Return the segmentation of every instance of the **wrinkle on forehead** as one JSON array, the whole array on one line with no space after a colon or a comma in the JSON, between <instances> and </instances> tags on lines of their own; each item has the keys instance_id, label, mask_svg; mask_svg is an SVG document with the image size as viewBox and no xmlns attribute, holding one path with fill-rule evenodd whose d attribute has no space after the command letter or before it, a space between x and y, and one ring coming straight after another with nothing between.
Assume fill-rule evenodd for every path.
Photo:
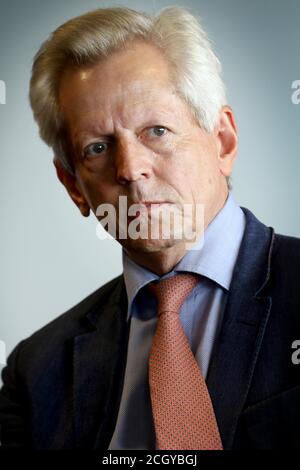
<instances>
[{"instance_id":1,"label":"wrinkle on forehead","mask_svg":"<svg viewBox=\"0 0 300 470\"><path fill-rule=\"evenodd\" d=\"M103 92L112 87L117 88L120 83L131 83L143 82L148 80L167 85L171 85L171 77L169 65L162 53L155 46L141 42L136 42L131 44L127 49L114 53L106 58L102 59L96 64L82 67L75 66L68 66L63 72L60 83L60 99L70 91L70 80L76 86L81 89L88 88L91 86L96 86L100 79L101 85Z\"/></svg>"},{"instance_id":2,"label":"wrinkle on forehead","mask_svg":"<svg viewBox=\"0 0 300 470\"><path fill-rule=\"evenodd\" d=\"M78 76L84 72L75 73L65 77L65 81L61 83L60 92L60 102L62 109L70 108L76 112L76 108L83 106L88 106L92 107L97 103L102 106L114 106L121 102L132 100L132 104L146 103L156 99L161 99L163 95L176 95L175 86L170 82L164 82L154 78L148 77L127 77L123 79L115 77L109 80L104 79L101 75L88 77L84 74L84 80ZM76 90L76 95L73 91Z\"/></svg>"},{"instance_id":3,"label":"wrinkle on forehead","mask_svg":"<svg viewBox=\"0 0 300 470\"><path fill-rule=\"evenodd\" d=\"M96 121L100 123L105 122L127 125L136 125L149 118L150 115L162 116L161 118L176 114L180 114L181 110L178 104L178 97L175 92L174 88L161 87L157 87L155 83L148 81L137 80L133 82L119 84L113 91L113 93L105 93L101 87L97 88L93 88L92 92L86 93L76 95L76 100L68 100L66 111L68 121L77 127L85 127L90 123ZM107 123L101 127L108 128Z\"/></svg>"}]
</instances>

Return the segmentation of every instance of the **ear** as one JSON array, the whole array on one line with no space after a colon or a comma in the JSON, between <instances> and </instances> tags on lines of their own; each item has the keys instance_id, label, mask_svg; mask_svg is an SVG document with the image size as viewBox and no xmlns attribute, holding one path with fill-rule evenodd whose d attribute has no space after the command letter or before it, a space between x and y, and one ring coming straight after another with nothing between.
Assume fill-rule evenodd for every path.
<instances>
[{"instance_id":1,"label":"ear","mask_svg":"<svg viewBox=\"0 0 300 470\"><path fill-rule=\"evenodd\" d=\"M218 144L218 153L219 167L222 174L227 178L231 174L236 156L238 143L237 128L233 112L231 108L227 105L222 107L219 118L219 122L215 129L215 132Z\"/></svg>"},{"instance_id":2,"label":"ear","mask_svg":"<svg viewBox=\"0 0 300 470\"><path fill-rule=\"evenodd\" d=\"M83 216L88 217L90 213L90 208L82 192L79 187L76 177L63 167L61 163L57 157L54 157L53 162L56 169L56 173L58 178L68 191L69 195L80 211Z\"/></svg>"}]
</instances>

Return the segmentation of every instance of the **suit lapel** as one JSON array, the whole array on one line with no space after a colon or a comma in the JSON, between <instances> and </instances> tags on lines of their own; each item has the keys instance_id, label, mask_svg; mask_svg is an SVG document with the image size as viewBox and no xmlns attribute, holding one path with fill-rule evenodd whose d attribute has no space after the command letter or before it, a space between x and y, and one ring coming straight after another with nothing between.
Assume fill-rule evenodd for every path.
<instances>
[{"instance_id":1,"label":"suit lapel","mask_svg":"<svg viewBox=\"0 0 300 470\"><path fill-rule=\"evenodd\" d=\"M126 316L127 300L123 277L120 278L113 293L109 293L107 302L96 306L88 313L87 318L89 331L74 338L73 363L74 370L73 397L74 427L77 448L107 448L119 407L125 368L129 328L130 324L126 324Z\"/></svg>"},{"instance_id":2,"label":"suit lapel","mask_svg":"<svg viewBox=\"0 0 300 470\"><path fill-rule=\"evenodd\" d=\"M251 212L242 207L246 217L246 226L237 261L233 275L220 334L216 341L207 378L207 384L213 403L223 443L225 449L231 448L233 441L238 419L246 400L271 307L272 299L263 295L263 291L269 280L271 254L274 241L274 231L258 221Z\"/></svg>"}]
</instances>

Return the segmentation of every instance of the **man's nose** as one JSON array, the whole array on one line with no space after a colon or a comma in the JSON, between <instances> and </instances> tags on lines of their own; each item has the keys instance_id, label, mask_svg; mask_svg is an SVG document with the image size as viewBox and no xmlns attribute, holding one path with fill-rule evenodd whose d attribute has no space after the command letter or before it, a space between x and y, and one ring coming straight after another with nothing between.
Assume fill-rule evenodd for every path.
<instances>
[{"instance_id":1,"label":"man's nose","mask_svg":"<svg viewBox=\"0 0 300 470\"><path fill-rule=\"evenodd\" d=\"M118 144L115 157L116 179L120 184L125 184L142 179L149 178L151 173L151 164L150 151L144 148L143 144L138 142L123 142Z\"/></svg>"}]
</instances>

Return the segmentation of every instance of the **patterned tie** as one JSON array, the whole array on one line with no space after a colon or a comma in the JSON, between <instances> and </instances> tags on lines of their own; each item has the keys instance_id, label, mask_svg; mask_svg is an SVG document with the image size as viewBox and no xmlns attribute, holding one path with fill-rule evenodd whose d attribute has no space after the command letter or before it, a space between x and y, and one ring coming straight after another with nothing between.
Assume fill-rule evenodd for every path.
<instances>
[{"instance_id":1,"label":"patterned tie","mask_svg":"<svg viewBox=\"0 0 300 470\"><path fill-rule=\"evenodd\" d=\"M222 444L212 404L206 384L192 352L180 321L179 312L184 301L199 281L199 277L195 274L181 273L169 278L152 282L148 287L151 293L155 295L158 303L158 317L157 328L153 340L149 360L149 382L153 416L158 449L177 450L222 450Z\"/></svg>"}]
</instances>

